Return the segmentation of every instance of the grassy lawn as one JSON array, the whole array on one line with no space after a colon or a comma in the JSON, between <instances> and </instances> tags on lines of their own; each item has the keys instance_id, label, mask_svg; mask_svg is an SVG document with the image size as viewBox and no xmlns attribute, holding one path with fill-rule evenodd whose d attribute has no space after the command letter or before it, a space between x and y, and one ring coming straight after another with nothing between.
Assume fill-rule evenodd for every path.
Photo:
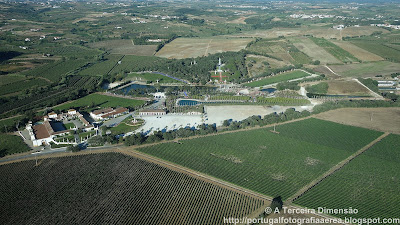
<instances>
[{"instance_id":1,"label":"grassy lawn","mask_svg":"<svg viewBox=\"0 0 400 225\"><path fill-rule=\"evenodd\" d=\"M245 86L252 87L258 87L271 84L287 81L300 78L309 76L310 75L302 71L293 71L295 72L290 72L274 76L270 77L260 80L245 84Z\"/></svg>"},{"instance_id":2,"label":"grassy lawn","mask_svg":"<svg viewBox=\"0 0 400 225\"><path fill-rule=\"evenodd\" d=\"M279 134L270 132L270 128L224 134L181 141L182 144L168 143L137 149L143 152L181 165L270 196L281 196L285 199L344 159L382 134L381 132L315 119L309 119L301 121L282 125L275 127Z\"/></svg>"},{"instance_id":3,"label":"grassy lawn","mask_svg":"<svg viewBox=\"0 0 400 225\"><path fill-rule=\"evenodd\" d=\"M115 127L110 128L110 130L112 133L112 135L116 135L123 134L134 131L140 127L143 123L144 121L138 119L136 124L133 125L133 124L129 122L133 119L130 117L128 117L117 126Z\"/></svg>"},{"instance_id":4,"label":"grassy lawn","mask_svg":"<svg viewBox=\"0 0 400 225\"><path fill-rule=\"evenodd\" d=\"M20 136L5 134L0 134L0 157L4 157L6 155L10 155L12 154L25 152L30 151L30 148L24 142Z\"/></svg>"},{"instance_id":5,"label":"grassy lawn","mask_svg":"<svg viewBox=\"0 0 400 225\"><path fill-rule=\"evenodd\" d=\"M68 123L64 124L64 127L68 130L74 128L75 128L75 124L73 123Z\"/></svg>"},{"instance_id":6,"label":"grassy lawn","mask_svg":"<svg viewBox=\"0 0 400 225\"><path fill-rule=\"evenodd\" d=\"M60 110L63 111L67 110L71 108L81 108L81 110L86 111L91 111L91 110L96 108L97 107L105 108L106 107L122 107L133 108L136 106L144 105L145 101L139 100L128 99L110 96L107 96L95 93L76 100L72 102L61 105L54 108L52 109L56 110Z\"/></svg>"}]
</instances>

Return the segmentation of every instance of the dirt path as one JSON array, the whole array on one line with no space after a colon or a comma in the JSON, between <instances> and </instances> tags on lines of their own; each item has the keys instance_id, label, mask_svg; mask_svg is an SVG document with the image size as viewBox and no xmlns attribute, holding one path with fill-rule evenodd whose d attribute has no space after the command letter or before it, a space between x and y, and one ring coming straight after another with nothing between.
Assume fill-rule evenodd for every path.
<instances>
[{"instance_id":1,"label":"dirt path","mask_svg":"<svg viewBox=\"0 0 400 225\"><path fill-rule=\"evenodd\" d=\"M374 95L374 97L382 100L383 98L384 100L383 96L380 95L373 91L365 85L362 83L357 79L352 79L355 81L367 89L368 89L368 90L373 97Z\"/></svg>"},{"instance_id":2,"label":"dirt path","mask_svg":"<svg viewBox=\"0 0 400 225\"><path fill-rule=\"evenodd\" d=\"M335 75L336 75L340 77L342 76L340 75L335 72L329 67L327 65L323 66L329 70L329 71Z\"/></svg>"},{"instance_id":3,"label":"dirt path","mask_svg":"<svg viewBox=\"0 0 400 225\"><path fill-rule=\"evenodd\" d=\"M337 171L338 171L351 161L366 151L391 133L387 132L382 135L373 141L356 152L347 158L336 165L319 177L314 180L310 183L301 189L288 199L285 203L286 204L290 205L294 201L303 195L308 191L317 185L331 175Z\"/></svg>"},{"instance_id":4,"label":"dirt path","mask_svg":"<svg viewBox=\"0 0 400 225\"><path fill-rule=\"evenodd\" d=\"M204 56L207 56L210 45L212 41L212 39L210 39L210 40L205 51Z\"/></svg>"}]
</instances>

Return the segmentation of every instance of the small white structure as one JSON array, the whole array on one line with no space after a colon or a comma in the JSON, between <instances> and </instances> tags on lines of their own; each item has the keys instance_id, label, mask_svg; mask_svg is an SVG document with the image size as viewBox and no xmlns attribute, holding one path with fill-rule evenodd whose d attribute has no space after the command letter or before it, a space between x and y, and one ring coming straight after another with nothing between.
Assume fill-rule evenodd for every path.
<instances>
[{"instance_id":1,"label":"small white structure","mask_svg":"<svg viewBox=\"0 0 400 225\"><path fill-rule=\"evenodd\" d=\"M53 112L48 114L48 118L53 119L55 119L59 116L55 113Z\"/></svg>"},{"instance_id":2,"label":"small white structure","mask_svg":"<svg viewBox=\"0 0 400 225\"><path fill-rule=\"evenodd\" d=\"M155 92L157 93L153 93L154 98L157 99L166 98L165 92Z\"/></svg>"},{"instance_id":3,"label":"small white structure","mask_svg":"<svg viewBox=\"0 0 400 225\"><path fill-rule=\"evenodd\" d=\"M70 109L66 112L70 115L77 115L77 111L74 109Z\"/></svg>"}]
</instances>

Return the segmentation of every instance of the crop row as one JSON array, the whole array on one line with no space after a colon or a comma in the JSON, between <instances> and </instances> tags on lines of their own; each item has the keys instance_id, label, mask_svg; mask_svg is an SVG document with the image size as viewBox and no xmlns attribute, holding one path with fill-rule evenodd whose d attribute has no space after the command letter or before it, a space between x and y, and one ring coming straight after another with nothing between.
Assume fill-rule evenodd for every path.
<instances>
[{"instance_id":1,"label":"crop row","mask_svg":"<svg viewBox=\"0 0 400 225\"><path fill-rule=\"evenodd\" d=\"M358 213L352 216L356 218L396 218L400 213L398 206L398 202L400 201L398 181L400 174L398 167L400 160L399 154L400 144L400 136L392 134L382 140L357 158L353 160L339 171L330 176L298 199L295 203L311 208L324 207L330 208L345 209L351 208L358 209ZM345 217L346 215L342 214L333 216Z\"/></svg>"},{"instance_id":2,"label":"crop row","mask_svg":"<svg viewBox=\"0 0 400 225\"><path fill-rule=\"evenodd\" d=\"M295 193L299 189L357 150L376 138L381 133L359 128L313 119L301 121L276 127L279 134L270 132L270 128L205 137L182 141L180 145L173 143L167 143L149 147L140 148L139 150L144 152L207 174L270 196L280 196L284 199Z\"/></svg>"},{"instance_id":3,"label":"crop row","mask_svg":"<svg viewBox=\"0 0 400 225\"><path fill-rule=\"evenodd\" d=\"M194 178L186 174L177 172L158 165L125 155L113 153L100 154L42 160L36 168L33 161L5 165L1 166L0 190L2 191L2 198L7 204L0 208L1 217L0 222L4 224L38 224L44 221L54 224L64 223L73 224L103 223L110 224L223 224L223 217L243 217L264 205L264 201ZM34 199L23 204L19 204L21 199ZM24 216L19 216L23 210ZM12 190L8 185L13 185Z\"/></svg>"}]
</instances>

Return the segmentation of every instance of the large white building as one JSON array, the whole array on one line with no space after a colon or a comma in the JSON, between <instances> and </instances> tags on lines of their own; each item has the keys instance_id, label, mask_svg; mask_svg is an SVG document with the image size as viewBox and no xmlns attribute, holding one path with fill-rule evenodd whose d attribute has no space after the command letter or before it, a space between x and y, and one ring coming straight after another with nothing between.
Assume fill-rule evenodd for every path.
<instances>
[{"instance_id":1,"label":"large white building","mask_svg":"<svg viewBox=\"0 0 400 225\"><path fill-rule=\"evenodd\" d=\"M111 108L106 108L92 111L90 114L91 117L96 120L106 120L108 119L117 117L121 115L129 113L129 111L128 109L123 107L120 107L115 109Z\"/></svg>"}]
</instances>

